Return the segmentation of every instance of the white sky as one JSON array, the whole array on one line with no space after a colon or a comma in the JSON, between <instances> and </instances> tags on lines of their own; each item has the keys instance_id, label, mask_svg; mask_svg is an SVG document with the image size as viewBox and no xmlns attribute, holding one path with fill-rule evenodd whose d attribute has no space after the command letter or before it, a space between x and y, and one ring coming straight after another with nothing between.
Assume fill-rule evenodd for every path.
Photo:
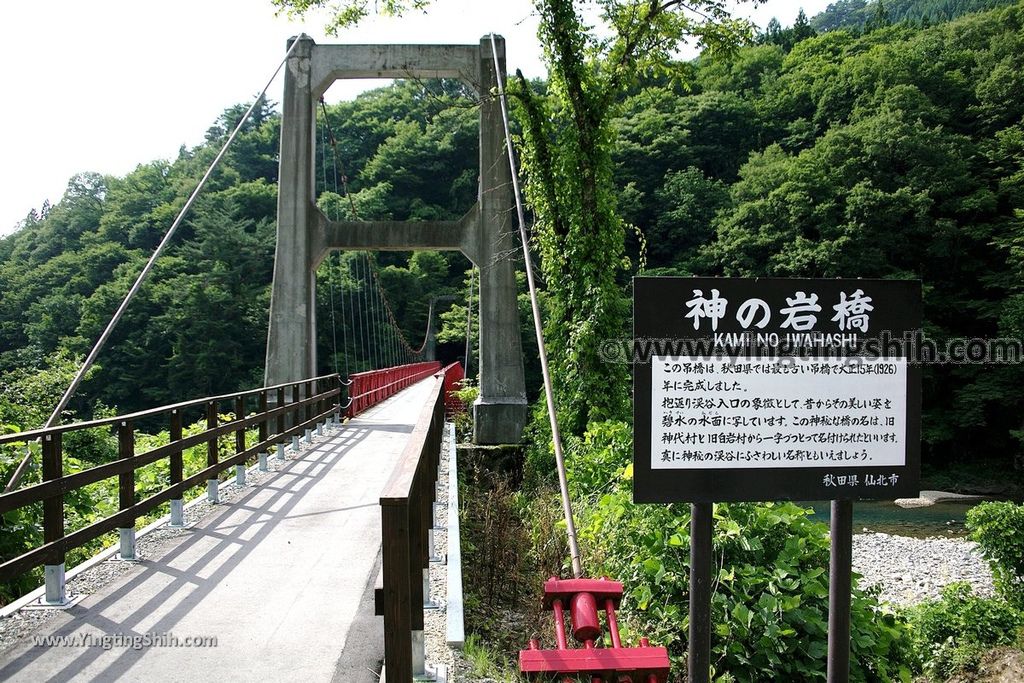
<instances>
[{"instance_id":1,"label":"white sky","mask_svg":"<svg viewBox=\"0 0 1024 683\"><path fill-rule=\"evenodd\" d=\"M374 20L329 40L322 32L323 21L315 17L303 23L275 17L269 0L32 0L5 3L0 28L0 130L3 136L0 161L0 236L11 232L18 221L48 198L54 204L61 199L69 177L84 170L123 176L141 163L176 157L179 146L200 144L206 130L226 107L250 100L263 86L283 56L287 37L304 31L319 42L383 43L475 43L491 30L506 37L509 69L520 68L530 77L544 74L529 0L437 0L427 13L391 20ZM825 8L829 0L771 0L756 8L744 5L737 12L764 26L773 15L789 26L802 6L810 17ZM326 99L350 99L364 88L382 84L378 81L337 82ZM280 102L281 76L268 92L272 100Z\"/></svg>"}]
</instances>

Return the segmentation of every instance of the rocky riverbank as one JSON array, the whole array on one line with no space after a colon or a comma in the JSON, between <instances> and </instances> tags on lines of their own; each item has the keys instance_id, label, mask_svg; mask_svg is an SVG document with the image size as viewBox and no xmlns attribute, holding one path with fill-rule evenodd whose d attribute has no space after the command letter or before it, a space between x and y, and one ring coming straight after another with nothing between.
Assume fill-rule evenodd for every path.
<instances>
[{"instance_id":1,"label":"rocky riverbank","mask_svg":"<svg viewBox=\"0 0 1024 683\"><path fill-rule=\"evenodd\" d=\"M922 539L879 533L855 534L853 541L853 570L863 576L862 585L878 585L881 589L881 600L897 605L908 605L939 597L943 587L957 581L967 581L978 595L993 595L993 586L991 572L976 543L963 538L930 538Z\"/></svg>"}]
</instances>

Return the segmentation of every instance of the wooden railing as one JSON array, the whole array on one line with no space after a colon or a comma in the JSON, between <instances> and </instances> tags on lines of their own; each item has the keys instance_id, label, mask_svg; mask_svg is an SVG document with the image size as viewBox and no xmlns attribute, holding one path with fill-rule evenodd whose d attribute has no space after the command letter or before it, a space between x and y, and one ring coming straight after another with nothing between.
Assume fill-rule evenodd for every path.
<instances>
[{"instance_id":1,"label":"wooden railing","mask_svg":"<svg viewBox=\"0 0 1024 683\"><path fill-rule=\"evenodd\" d=\"M440 363L436 361L409 364L357 373L350 375L351 384L348 388L350 399L346 413L347 416L352 417L407 387L436 373L440 368Z\"/></svg>"},{"instance_id":2,"label":"wooden railing","mask_svg":"<svg viewBox=\"0 0 1024 683\"><path fill-rule=\"evenodd\" d=\"M0 495L0 514L41 502L43 509L43 545L0 563L0 580L8 580L42 564L47 566L47 602L63 601L63 566L67 552L115 529L134 529L136 520L164 502L181 503L186 490L206 482L216 486L218 474L233 466L242 465L274 446L281 448L290 439L340 413L339 398L343 384L337 374L248 391L204 398L126 415L0 436L0 444L42 442L42 482ZM118 478L119 512L67 534L64 525L64 495L114 476ZM119 459L67 475L63 473L63 435L73 432L104 427L116 430ZM141 501L136 501L135 474L139 468L163 459L169 462L170 486ZM170 427L170 443L136 455L135 451L135 422L161 420ZM207 443L206 467L184 478L183 450ZM205 414L206 430L193 435L182 436L185 412ZM224 459L219 458L218 440L234 433L234 454ZM258 428L258 444L245 447L245 432L250 428ZM235 415L235 420L218 425L218 417L224 407ZM59 585L51 585L49 567L60 567Z\"/></svg>"},{"instance_id":3,"label":"wooden railing","mask_svg":"<svg viewBox=\"0 0 1024 683\"><path fill-rule=\"evenodd\" d=\"M432 524L436 485L444 423L444 375L438 374L434 379L427 400L393 474L381 494L383 602L386 677L391 683L412 681L414 672L413 631L422 632L424 628L424 572L429 566L428 531Z\"/></svg>"}]
</instances>

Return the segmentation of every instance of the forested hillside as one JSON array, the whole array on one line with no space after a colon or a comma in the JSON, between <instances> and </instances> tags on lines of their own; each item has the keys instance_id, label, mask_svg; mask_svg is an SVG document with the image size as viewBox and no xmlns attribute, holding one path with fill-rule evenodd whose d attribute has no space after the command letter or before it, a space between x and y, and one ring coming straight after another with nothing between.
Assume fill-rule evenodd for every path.
<instances>
[{"instance_id":1,"label":"forested hillside","mask_svg":"<svg viewBox=\"0 0 1024 683\"><path fill-rule=\"evenodd\" d=\"M645 236L647 266L653 273L921 278L925 284L927 333L941 339L1024 335L1024 3L925 28L895 24L856 34L837 28L817 37L809 27L786 40L743 48L731 58L709 57L681 66L687 87L667 78L638 89L620 105L614 173L619 181L618 209ZM270 104L263 105L218 173L99 361L75 408L84 416L97 402L124 410L253 385L261 381L273 248L278 117ZM65 198L29 217L18 232L0 241L0 423L34 426L47 416L73 357L85 353L244 107L228 109L211 128L205 144L181 150L178 159L143 164L123 179L82 173L70 182ZM457 218L476 200L476 111L470 94L449 83L402 83L327 108L358 216L404 218ZM970 454L1009 456L1020 452L1024 376L1019 365L930 366L926 371L926 459L937 462ZM468 264L459 254L378 254L381 278L409 340L423 338L428 296L465 293ZM352 211L336 184L329 148L317 161L322 205L332 215ZM320 273L324 285L332 285L337 298L361 285L352 277L352 255L336 258ZM324 369L332 369L329 286L321 286L321 358ZM360 350L349 336L351 369L363 367ZM459 315L449 315L449 337L459 335ZM632 232L628 242L638 257L639 242Z\"/></svg>"},{"instance_id":2,"label":"forested hillside","mask_svg":"<svg viewBox=\"0 0 1024 683\"><path fill-rule=\"evenodd\" d=\"M262 377L275 237L276 187L279 117L270 104L263 102L229 153L115 333L73 406L83 415L93 412L95 401L124 411L260 384ZM19 231L0 241L0 380L0 422L32 428L45 419L60 393L59 385L48 389L46 396L26 396L19 388L47 367L56 375L66 374L71 357L86 353L226 137L247 108L241 104L224 112L208 132L206 142L192 149L182 148L176 160L145 163L122 179L83 172L71 180L63 200L28 217ZM337 135L339 174L347 171L356 213L363 218L459 218L476 200L477 115L462 88L445 83L402 83L329 108L329 126L320 115L319 129ZM381 280L407 337L416 347L423 340L430 297L463 292L468 262L458 254L383 254L376 255ZM324 264L320 274L321 365L326 372L344 364L334 365L329 296L333 292L337 309L367 288L366 263L347 253ZM349 215L351 203L341 200L332 149L328 143L326 158L318 145L318 180L322 208L334 218ZM368 367L366 344L338 332L338 358L347 353L352 372Z\"/></svg>"},{"instance_id":3,"label":"forested hillside","mask_svg":"<svg viewBox=\"0 0 1024 683\"><path fill-rule=\"evenodd\" d=\"M1013 4L1013 0L838 0L810 20L811 27L819 31L827 31L835 29L859 29L881 23L890 23L909 22L917 24L932 24L950 20L965 15L1006 5Z\"/></svg>"},{"instance_id":4,"label":"forested hillside","mask_svg":"<svg viewBox=\"0 0 1024 683\"><path fill-rule=\"evenodd\" d=\"M789 52L774 43L743 49L733 60L705 59L694 67L694 91L653 86L625 102L618 151L621 209L647 236L648 266L657 273L841 277L916 277L924 281L926 333L938 339L1024 336L1024 203L1024 68L1024 3L921 30L904 25L885 27L857 37L841 29L798 42ZM931 365L925 369L925 459L934 462L987 454L1005 457L1020 451L1023 372L1019 364Z\"/></svg>"}]
</instances>

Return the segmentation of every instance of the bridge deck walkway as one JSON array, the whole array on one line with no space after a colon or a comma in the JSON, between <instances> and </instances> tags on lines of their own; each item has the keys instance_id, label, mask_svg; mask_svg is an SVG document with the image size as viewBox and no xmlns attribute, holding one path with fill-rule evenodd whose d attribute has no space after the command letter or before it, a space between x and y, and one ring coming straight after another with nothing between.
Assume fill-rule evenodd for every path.
<instances>
[{"instance_id":1,"label":"bridge deck walkway","mask_svg":"<svg viewBox=\"0 0 1024 683\"><path fill-rule=\"evenodd\" d=\"M382 652L382 622L373 616L372 594L380 557L380 517L378 498L423 407L432 380L418 383L362 414L331 435L317 441L267 479L231 503L221 504L187 531L168 540L121 577L67 610L0 654L0 681L134 681L371 681ZM215 636L216 648L39 646L37 638L49 636L86 637L170 634L177 638Z\"/></svg>"}]
</instances>

